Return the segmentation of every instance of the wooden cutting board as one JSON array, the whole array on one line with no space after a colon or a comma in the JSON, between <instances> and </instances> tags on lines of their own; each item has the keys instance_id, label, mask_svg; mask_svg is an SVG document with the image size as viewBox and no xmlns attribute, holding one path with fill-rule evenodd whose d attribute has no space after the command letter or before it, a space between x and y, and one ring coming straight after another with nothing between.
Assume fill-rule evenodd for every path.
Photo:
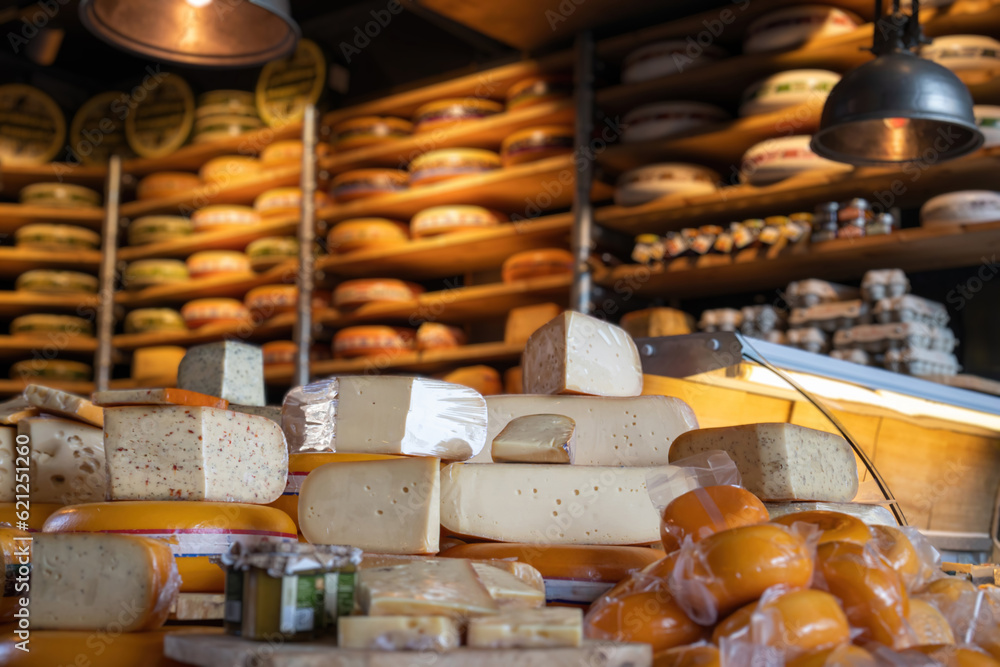
<instances>
[{"instance_id":1,"label":"wooden cutting board","mask_svg":"<svg viewBox=\"0 0 1000 667\"><path fill-rule=\"evenodd\" d=\"M169 658L200 667L426 667L431 664L435 667L575 667L582 665L598 665L602 667L651 667L652 653L650 645L595 642L585 642L580 648L497 650L463 648L440 654L421 652L340 649L330 643L285 643L255 642L229 636L203 636L178 634L165 637L164 651Z\"/></svg>"}]
</instances>

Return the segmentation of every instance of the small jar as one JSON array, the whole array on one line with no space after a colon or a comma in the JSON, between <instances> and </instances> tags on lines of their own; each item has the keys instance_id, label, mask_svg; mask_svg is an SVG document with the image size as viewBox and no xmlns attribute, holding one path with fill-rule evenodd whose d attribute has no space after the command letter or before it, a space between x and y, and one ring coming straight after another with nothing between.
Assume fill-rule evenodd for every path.
<instances>
[{"instance_id":1,"label":"small jar","mask_svg":"<svg viewBox=\"0 0 1000 667\"><path fill-rule=\"evenodd\" d=\"M832 240L837 238L838 226L838 218L839 204L836 202L826 202L816 206L812 220L812 233L811 242L816 243Z\"/></svg>"},{"instance_id":2,"label":"small jar","mask_svg":"<svg viewBox=\"0 0 1000 667\"><path fill-rule=\"evenodd\" d=\"M889 234L897 229L897 222L892 214L888 212L883 212L876 215L870 223L866 227L866 235L872 236Z\"/></svg>"},{"instance_id":3,"label":"small jar","mask_svg":"<svg viewBox=\"0 0 1000 667\"><path fill-rule=\"evenodd\" d=\"M838 213L838 221L841 227L847 224L864 227L874 217L869 203L864 198L855 198L841 204Z\"/></svg>"}]
</instances>

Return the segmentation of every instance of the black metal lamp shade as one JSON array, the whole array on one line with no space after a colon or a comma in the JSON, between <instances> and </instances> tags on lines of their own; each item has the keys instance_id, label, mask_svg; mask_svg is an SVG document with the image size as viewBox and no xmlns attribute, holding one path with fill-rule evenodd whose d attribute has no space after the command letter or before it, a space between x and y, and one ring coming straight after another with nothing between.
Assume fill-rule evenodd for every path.
<instances>
[{"instance_id":1,"label":"black metal lamp shade","mask_svg":"<svg viewBox=\"0 0 1000 667\"><path fill-rule=\"evenodd\" d=\"M245 67L257 65L282 57L292 52L302 31L290 15L289 0L81 0L79 9L82 22L98 37L114 46L150 59L203 67Z\"/></svg>"}]
</instances>

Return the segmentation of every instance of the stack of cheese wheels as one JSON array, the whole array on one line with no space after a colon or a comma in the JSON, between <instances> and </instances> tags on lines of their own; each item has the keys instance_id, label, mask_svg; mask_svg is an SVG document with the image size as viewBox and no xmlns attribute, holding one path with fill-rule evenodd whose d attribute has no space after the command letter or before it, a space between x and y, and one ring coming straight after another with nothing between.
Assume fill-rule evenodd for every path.
<instances>
[{"instance_id":1,"label":"stack of cheese wheels","mask_svg":"<svg viewBox=\"0 0 1000 667\"><path fill-rule=\"evenodd\" d=\"M418 108L415 112L413 118L414 130L419 133L429 132L442 129L463 122L479 120L502 112L504 108L502 104L489 99L474 97L446 99L428 103Z\"/></svg>"},{"instance_id":2,"label":"stack of cheese wheels","mask_svg":"<svg viewBox=\"0 0 1000 667\"><path fill-rule=\"evenodd\" d=\"M327 251L331 254L343 254L362 250L402 245L406 244L409 240L409 229L406 223L382 218L358 218L346 220L336 224L327 235Z\"/></svg>"},{"instance_id":3,"label":"stack of cheese wheels","mask_svg":"<svg viewBox=\"0 0 1000 667\"><path fill-rule=\"evenodd\" d=\"M573 126L563 125L553 125L522 129L515 132L504 139L501 146L501 154L502 162L505 167L561 155L566 155L573 152L575 132Z\"/></svg>"},{"instance_id":4,"label":"stack of cheese wheels","mask_svg":"<svg viewBox=\"0 0 1000 667\"><path fill-rule=\"evenodd\" d=\"M366 198L390 194L405 191L409 185L409 178L407 172L394 169L361 169L345 172L332 179L329 194L338 204Z\"/></svg>"},{"instance_id":5,"label":"stack of cheese wheels","mask_svg":"<svg viewBox=\"0 0 1000 667\"><path fill-rule=\"evenodd\" d=\"M195 231L190 219L182 216L156 215L141 217L131 221L128 226L128 239L129 245L141 245L165 242L190 236Z\"/></svg>"},{"instance_id":6,"label":"stack of cheese wheels","mask_svg":"<svg viewBox=\"0 0 1000 667\"><path fill-rule=\"evenodd\" d=\"M196 329L209 324L231 326L246 323L250 318L250 313L243 303L237 300L229 298L205 298L193 300L187 303L181 308L181 314L185 321L186 325L189 329Z\"/></svg>"},{"instance_id":7,"label":"stack of cheese wheels","mask_svg":"<svg viewBox=\"0 0 1000 667\"><path fill-rule=\"evenodd\" d=\"M159 285L178 283L187 281L191 278L187 264L181 260L165 259L149 259L147 260L139 260L129 263L124 270L122 279L125 287L130 290L138 290Z\"/></svg>"},{"instance_id":8,"label":"stack of cheese wheels","mask_svg":"<svg viewBox=\"0 0 1000 667\"><path fill-rule=\"evenodd\" d=\"M74 361L58 359L32 359L19 361L10 366L10 379L32 381L79 382L85 382L92 379L92 367L85 363Z\"/></svg>"},{"instance_id":9,"label":"stack of cheese wheels","mask_svg":"<svg viewBox=\"0 0 1000 667\"><path fill-rule=\"evenodd\" d=\"M302 199L301 189L297 187L284 187L269 190L259 195L254 202L254 209L262 216L269 216L295 214L300 211ZM329 195L321 191L316 191L314 196L316 209L321 209L333 205Z\"/></svg>"},{"instance_id":10,"label":"stack of cheese wheels","mask_svg":"<svg viewBox=\"0 0 1000 667\"><path fill-rule=\"evenodd\" d=\"M189 139L194 121L195 96L186 81L174 74L158 74L157 85L145 89L142 99L130 100L131 109L125 120L126 136L130 147L139 156L149 158L159 158L173 153Z\"/></svg>"},{"instance_id":11,"label":"stack of cheese wheels","mask_svg":"<svg viewBox=\"0 0 1000 667\"><path fill-rule=\"evenodd\" d=\"M299 254L299 244L296 237L263 237L253 241L244 249L254 271L264 271L289 261L297 259Z\"/></svg>"},{"instance_id":12,"label":"stack of cheese wheels","mask_svg":"<svg viewBox=\"0 0 1000 667\"><path fill-rule=\"evenodd\" d=\"M101 204L101 195L92 189L77 185L61 183L36 183L23 187L19 194L19 203L30 206L65 208L96 207Z\"/></svg>"},{"instance_id":13,"label":"stack of cheese wheels","mask_svg":"<svg viewBox=\"0 0 1000 667\"><path fill-rule=\"evenodd\" d=\"M193 143L206 143L220 140L262 128L263 124L257 112L253 93L247 91L231 90L216 90L199 95L195 114Z\"/></svg>"},{"instance_id":14,"label":"stack of cheese wheels","mask_svg":"<svg viewBox=\"0 0 1000 667\"><path fill-rule=\"evenodd\" d=\"M124 333L136 334L186 330L187 326L183 317L178 311L167 308L143 308L130 311L125 317L124 324Z\"/></svg>"},{"instance_id":15,"label":"stack of cheese wheels","mask_svg":"<svg viewBox=\"0 0 1000 667\"><path fill-rule=\"evenodd\" d=\"M458 177L488 172L502 167L501 157L495 152L482 149L457 148L433 150L425 153L412 160L408 165L410 186L423 186Z\"/></svg>"},{"instance_id":16,"label":"stack of cheese wheels","mask_svg":"<svg viewBox=\"0 0 1000 667\"><path fill-rule=\"evenodd\" d=\"M628 54L622 63L622 83L636 83L668 76L682 71L709 65L726 57L727 53L713 44L698 44L698 49L692 49L688 41L677 39L656 42L643 46Z\"/></svg>"},{"instance_id":17,"label":"stack of cheese wheels","mask_svg":"<svg viewBox=\"0 0 1000 667\"><path fill-rule=\"evenodd\" d=\"M21 84L0 84L0 162L12 165L37 165L44 164L54 159L65 145L66 133L66 120L57 103L45 93L33 87Z\"/></svg>"},{"instance_id":18,"label":"stack of cheese wheels","mask_svg":"<svg viewBox=\"0 0 1000 667\"><path fill-rule=\"evenodd\" d=\"M186 261L188 271L191 278L197 279L217 276L246 274L252 271L249 258L243 253L236 251L203 251L192 254Z\"/></svg>"},{"instance_id":19,"label":"stack of cheese wheels","mask_svg":"<svg viewBox=\"0 0 1000 667\"><path fill-rule=\"evenodd\" d=\"M348 358L372 356L391 356L414 350L415 346L415 330L411 328L377 325L350 326L337 332L334 336L332 343L332 351L335 358Z\"/></svg>"},{"instance_id":20,"label":"stack of cheese wheels","mask_svg":"<svg viewBox=\"0 0 1000 667\"><path fill-rule=\"evenodd\" d=\"M202 181L198 175L186 172L171 172L154 173L144 177L138 183L136 187L136 198L140 200L160 199L193 192L202 186Z\"/></svg>"},{"instance_id":21,"label":"stack of cheese wheels","mask_svg":"<svg viewBox=\"0 0 1000 667\"><path fill-rule=\"evenodd\" d=\"M16 247L62 252L89 251L98 249L100 245L100 234L85 228L69 225L37 223L23 226L14 233Z\"/></svg>"},{"instance_id":22,"label":"stack of cheese wheels","mask_svg":"<svg viewBox=\"0 0 1000 667\"><path fill-rule=\"evenodd\" d=\"M207 206L196 211L192 214L191 219L195 232L211 231L225 229L244 228L260 224L261 222L260 214L251 207L239 205L225 205L220 204Z\"/></svg>"},{"instance_id":23,"label":"stack of cheese wheels","mask_svg":"<svg viewBox=\"0 0 1000 667\"><path fill-rule=\"evenodd\" d=\"M15 318L10 325L10 335L37 336L51 334L58 334L66 336L79 336L92 337L94 333L93 322L77 316L49 314L30 314Z\"/></svg>"},{"instance_id":24,"label":"stack of cheese wheels","mask_svg":"<svg viewBox=\"0 0 1000 667\"><path fill-rule=\"evenodd\" d=\"M332 126L330 133L330 146L335 151L345 151L397 141L411 135L413 131L413 124L406 120L390 116L364 116L344 120Z\"/></svg>"},{"instance_id":25,"label":"stack of cheese wheels","mask_svg":"<svg viewBox=\"0 0 1000 667\"><path fill-rule=\"evenodd\" d=\"M633 206L645 203L664 196L673 195L692 195L707 194L715 191L720 178L714 171L698 165L682 163L662 163L639 168L626 172L620 176L616 184L614 197L615 203L621 206Z\"/></svg>"},{"instance_id":26,"label":"stack of cheese wheels","mask_svg":"<svg viewBox=\"0 0 1000 667\"><path fill-rule=\"evenodd\" d=\"M432 207L419 212L411 219L410 228L415 239L459 232L472 231L491 228L508 220L507 216L501 212L477 206L453 206Z\"/></svg>"},{"instance_id":27,"label":"stack of cheese wheels","mask_svg":"<svg viewBox=\"0 0 1000 667\"><path fill-rule=\"evenodd\" d=\"M250 156L233 155L214 158L206 162L199 170L198 174L202 182L209 184L213 184L224 187L231 182L257 175L261 170L261 163L257 158Z\"/></svg>"},{"instance_id":28,"label":"stack of cheese wheels","mask_svg":"<svg viewBox=\"0 0 1000 667\"><path fill-rule=\"evenodd\" d=\"M749 24L744 37L744 52L749 54L775 50L796 48L821 39L852 32L862 23L856 15L835 7L812 4L803 4L780 9L764 14Z\"/></svg>"},{"instance_id":29,"label":"stack of cheese wheels","mask_svg":"<svg viewBox=\"0 0 1000 667\"><path fill-rule=\"evenodd\" d=\"M95 276L73 271L62 271L37 269L24 272L19 275L15 282L15 290L22 291L55 294L92 294L98 291L98 280Z\"/></svg>"},{"instance_id":30,"label":"stack of cheese wheels","mask_svg":"<svg viewBox=\"0 0 1000 667\"><path fill-rule=\"evenodd\" d=\"M298 288L294 285L285 285L265 285L251 289L244 298L244 303L249 310L260 317L266 319L278 314L295 312L298 295Z\"/></svg>"},{"instance_id":31,"label":"stack of cheese wheels","mask_svg":"<svg viewBox=\"0 0 1000 667\"><path fill-rule=\"evenodd\" d=\"M572 253L564 249L557 248L524 251L516 254L504 261L502 268L502 279L504 283L509 283L547 276L556 276L561 275L572 276L575 263Z\"/></svg>"},{"instance_id":32,"label":"stack of cheese wheels","mask_svg":"<svg viewBox=\"0 0 1000 667\"><path fill-rule=\"evenodd\" d=\"M337 308L349 309L359 307L371 303L408 303L413 301L424 291L421 286L400 280L399 279L359 279L346 281L337 286L334 290L332 300L332 305Z\"/></svg>"},{"instance_id":33,"label":"stack of cheese wheels","mask_svg":"<svg viewBox=\"0 0 1000 667\"><path fill-rule=\"evenodd\" d=\"M112 155L118 155L125 159L134 157L125 137L125 125L120 106L127 96L122 93L109 91L95 95L82 105L75 114L71 123L68 138L71 155L84 164L106 165Z\"/></svg>"},{"instance_id":34,"label":"stack of cheese wheels","mask_svg":"<svg viewBox=\"0 0 1000 667\"><path fill-rule=\"evenodd\" d=\"M506 109L510 111L550 102L569 99L572 95L573 85L571 76L566 74L551 75L532 77L521 80L511 85L506 94Z\"/></svg>"}]
</instances>

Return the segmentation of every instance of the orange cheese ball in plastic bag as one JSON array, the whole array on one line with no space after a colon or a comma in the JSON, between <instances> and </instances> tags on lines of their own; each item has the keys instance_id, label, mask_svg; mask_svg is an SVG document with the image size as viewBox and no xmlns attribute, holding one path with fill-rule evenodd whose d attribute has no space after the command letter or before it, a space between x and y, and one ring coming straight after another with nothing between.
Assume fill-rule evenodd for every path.
<instances>
[{"instance_id":1,"label":"orange cheese ball in plastic bag","mask_svg":"<svg viewBox=\"0 0 1000 667\"><path fill-rule=\"evenodd\" d=\"M754 494L742 488L729 485L718 485L694 489L676 498L664 508L661 523L661 542L668 553L679 548L688 535L696 542L714 533L728 529L767 522L769 517L766 507Z\"/></svg>"},{"instance_id":2,"label":"orange cheese ball in plastic bag","mask_svg":"<svg viewBox=\"0 0 1000 667\"><path fill-rule=\"evenodd\" d=\"M712 642L718 645L723 638L749 640L749 636L751 617L758 604L754 601L738 609L717 624L714 629L712 635Z\"/></svg>"},{"instance_id":3,"label":"orange cheese ball in plastic bag","mask_svg":"<svg viewBox=\"0 0 1000 667\"><path fill-rule=\"evenodd\" d=\"M929 656L943 667L1000 667L1000 661L985 652L971 648L951 646L918 646L911 649Z\"/></svg>"},{"instance_id":4,"label":"orange cheese ball in plastic bag","mask_svg":"<svg viewBox=\"0 0 1000 667\"><path fill-rule=\"evenodd\" d=\"M880 525L871 525L870 529L873 536L872 545L885 562L900 575L909 590L920 581L923 567L920 558L914 545L903 531L895 527Z\"/></svg>"},{"instance_id":5,"label":"orange cheese ball in plastic bag","mask_svg":"<svg viewBox=\"0 0 1000 667\"><path fill-rule=\"evenodd\" d=\"M946 645L955 643L955 638L952 630L947 620L938 609L928 602L917 598L911 598L909 603L910 607L907 619L913 635L911 639L914 645Z\"/></svg>"},{"instance_id":6,"label":"orange cheese ball in plastic bag","mask_svg":"<svg viewBox=\"0 0 1000 667\"><path fill-rule=\"evenodd\" d=\"M906 621L909 610L909 597L899 575L887 566L873 553L866 554L863 546L849 542L828 542L817 547L816 568L820 578L820 586L839 598L852 626L862 629L864 637L893 648L912 645L912 640Z\"/></svg>"},{"instance_id":7,"label":"orange cheese ball in plastic bag","mask_svg":"<svg viewBox=\"0 0 1000 667\"><path fill-rule=\"evenodd\" d=\"M879 664L873 655L861 647L850 644L845 644L835 648L806 654L785 662L786 667L875 667Z\"/></svg>"},{"instance_id":8,"label":"orange cheese ball in plastic bag","mask_svg":"<svg viewBox=\"0 0 1000 667\"><path fill-rule=\"evenodd\" d=\"M769 588L780 585L790 590L809 587L815 562L805 539L785 526L766 523L718 532L680 550L670 581L670 588L679 604L693 620L703 625L713 625L722 616L749 602L757 599Z\"/></svg>"},{"instance_id":9,"label":"orange cheese ball in plastic bag","mask_svg":"<svg viewBox=\"0 0 1000 667\"><path fill-rule=\"evenodd\" d=\"M844 541L865 544L873 537L867 525L858 518L839 512L820 510L812 510L788 514L772 520L775 523L790 526L797 522L810 524L819 528L821 532L818 544L836 541Z\"/></svg>"},{"instance_id":10,"label":"orange cheese ball in plastic bag","mask_svg":"<svg viewBox=\"0 0 1000 667\"><path fill-rule=\"evenodd\" d=\"M720 667L720 656L718 647L706 645L697 645L693 646L681 646L654 654L653 667Z\"/></svg>"}]
</instances>

